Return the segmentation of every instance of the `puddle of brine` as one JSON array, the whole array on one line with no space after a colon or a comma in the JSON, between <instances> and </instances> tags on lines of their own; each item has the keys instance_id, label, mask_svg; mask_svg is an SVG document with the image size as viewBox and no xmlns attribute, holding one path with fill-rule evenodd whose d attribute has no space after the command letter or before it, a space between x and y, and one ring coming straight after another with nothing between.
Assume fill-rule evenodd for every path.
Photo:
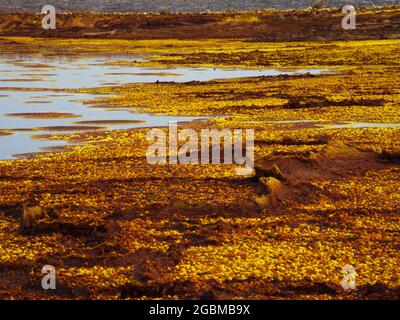
<instances>
[{"instance_id":1,"label":"puddle of brine","mask_svg":"<svg viewBox=\"0 0 400 320\"><path fill-rule=\"evenodd\" d=\"M306 69L280 70L270 69L258 70L254 69L194 67L160 68L147 68L123 65L118 65L118 62L135 61L140 60L140 58L122 56L108 57L97 56L93 57L84 56L68 57L63 57L19 56L0 60L0 87L27 88L56 88L60 89L100 87L134 83L153 83L158 81L173 82L207 81L218 79L225 79L245 77L288 75L296 75L309 73L315 75L328 71L319 69ZM32 75L36 75L36 79L32 79ZM14 77L10 80L10 73Z\"/></svg>"},{"instance_id":2,"label":"puddle of brine","mask_svg":"<svg viewBox=\"0 0 400 320\"><path fill-rule=\"evenodd\" d=\"M188 122L205 117L181 117L157 115L153 115L142 113L134 114L128 110L87 107L81 100L93 100L96 95L50 91L48 89L69 89L97 87L135 83L147 83L171 81L178 82L201 81L245 77L309 74L319 74L325 70L315 69L287 70L269 70L179 67L180 68L143 68L125 65L118 65L118 62L131 62L140 60L140 58L123 56L67 56L47 57L38 55L34 56L27 56L5 57L0 55L0 88L7 88L0 92L0 132L4 132L0 137L0 159L12 159L17 154L35 153L45 149L55 150L63 142L38 139L32 139L32 135L65 133L78 131L90 126L89 130L106 130L167 126L171 121L182 122ZM44 89L36 91L15 90L22 89ZM71 116L60 116L60 114L70 114Z\"/></svg>"},{"instance_id":3,"label":"puddle of brine","mask_svg":"<svg viewBox=\"0 0 400 320\"><path fill-rule=\"evenodd\" d=\"M32 139L32 136L46 133L57 134L75 132L82 132L79 127L86 126L94 127L89 131L98 130L108 130L150 127L168 126L169 122L175 121L180 122L192 121L201 117L187 117L161 116L142 113L136 114L126 109L111 109L90 107L82 102L85 100L92 99L96 96L85 94L76 94L66 95L63 91L58 94L53 92L48 96L44 96L50 100L42 104L29 104L34 98L43 98L43 92L19 91L8 91L9 98L0 98L0 132L7 132L8 135L0 135L0 159L13 159L17 154L41 152L45 147L65 145L62 141L42 140ZM57 114L65 115L70 114L71 116L57 116ZM42 118L39 114L43 114Z\"/></svg>"}]
</instances>

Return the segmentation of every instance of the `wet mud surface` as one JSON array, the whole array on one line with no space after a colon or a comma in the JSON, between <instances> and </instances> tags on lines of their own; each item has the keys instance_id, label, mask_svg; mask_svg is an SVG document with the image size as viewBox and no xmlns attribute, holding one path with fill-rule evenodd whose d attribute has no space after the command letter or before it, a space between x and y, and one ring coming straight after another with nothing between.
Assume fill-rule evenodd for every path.
<instances>
[{"instance_id":1,"label":"wet mud surface","mask_svg":"<svg viewBox=\"0 0 400 320\"><path fill-rule=\"evenodd\" d=\"M333 67L335 73L286 75L205 81L144 83L110 87L77 89L80 93L103 94L91 100L96 105L167 115L219 116L180 125L197 131L206 128L251 128L255 130L255 172L248 176L235 176L236 165L150 165L146 159L148 128L50 134L46 137L55 141L66 140L72 144L59 152L51 152L21 160L0 161L0 297L22 299L155 299L399 299L399 257L400 153L398 139L400 134L398 105L400 100L399 40L393 39L323 43L268 43L213 39L202 42L177 40L120 42L111 39L98 41L58 39L48 43L47 52L99 51L145 52L152 63L168 65L197 65L250 66L256 68L270 64L275 67ZM45 294L40 286L42 266L50 263L57 267L58 290ZM353 264L357 271L357 290L347 292L341 287L342 267ZM6 50L18 52L40 47L37 39L3 38L1 43L14 42ZM38 222L29 226L23 218L23 206L42 209Z\"/></svg>"}]
</instances>

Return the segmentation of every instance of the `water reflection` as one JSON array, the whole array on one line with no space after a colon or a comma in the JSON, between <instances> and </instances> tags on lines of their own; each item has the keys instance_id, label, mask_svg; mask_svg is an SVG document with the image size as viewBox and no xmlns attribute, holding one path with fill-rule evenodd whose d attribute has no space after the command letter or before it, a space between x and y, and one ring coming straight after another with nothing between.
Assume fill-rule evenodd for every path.
<instances>
[{"instance_id":1,"label":"water reflection","mask_svg":"<svg viewBox=\"0 0 400 320\"><path fill-rule=\"evenodd\" d=\"M56 89L71 89L97 87L135 83L147 83L172 81L177 82L202 81L243 77L289 75L309 73L318 74L324 71L319 69L286 70L259 70L249 69L180 67L176 68L145 68L126 65L142 59L137 57L117 56L62 56L52 57L39 55L25 56L0 56L0 159L12 159L16 154L38 152L44 148L60 145L61 141L53 141L32 139L32 136L45 133L64 133L86 128L78 128L83 123L90 124L91 130L108 130L144 127L167 126L170 121L192 121L200 117L176 117L146 114L144 113L134 114L127 110L120 110L90 107L82 102L93 99L95 95L76 93L69 93L51 90ZM36 91L22 91L17 89L44 89Z\"/></svg>"}]
</instances>

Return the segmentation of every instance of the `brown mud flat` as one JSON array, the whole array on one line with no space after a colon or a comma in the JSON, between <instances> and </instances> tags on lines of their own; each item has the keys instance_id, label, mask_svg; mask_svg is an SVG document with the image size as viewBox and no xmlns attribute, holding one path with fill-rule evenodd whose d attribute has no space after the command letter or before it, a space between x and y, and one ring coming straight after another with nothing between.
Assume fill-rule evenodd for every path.
<instances>
[{"instance_id":1,"label":"brown mud flat","mask_svg":"<svg viewBox=\"0 0 400 320\"><path fill-rule=\"evenodd\" d=\"M82 131L101 130L106 129L106 127L98 126L49 126L47 127L41 127L33 128L32 131Z\"/></svg>"},{"instance_id":2,"label":"brown mud flat","mask_svg":"<svg viewBox=\"0 0 400 320\"><path fill-rule=\"evenodd\" d=\"M268 119L325 119L334 122L346 115L352 120L369 119L390 122L399 118L396 104L399 94L396 68L391 65L386 72L372 66L356 76L345 74L247 79L181 84L168 83L140 85L108 89L118 91L120 100L130 106L143 103L153 112L190 111L211 114L233 114L211 124L218 128L252 126L256 131L256 175L247 177L235 177L232 166L192 165L149 165L146 159L146 129L73 134L69 141L91 142L58 154L20 155L22 161L0 161L0 232L4 245L0 249L0 297L23 299L154 299L399 299L400 282L398 277L399 253L400 158L398 144L399 128L384 128L333 130L316 127L320 122L268 123ZM56 217L47 216L34 226L20 231L22 205L35 206L39 204L58 213ZM50 262L58 268L58 290L49 294L40 289L41 268ZM357 290L348 292L341 288L342 267L351 264L357 268ZM210 127L210 121L185 124L195 130ZM374 56L382 63L385 52L380 49ZM349 91L342 97L343 88ZM41 138L55 138L50 134Z\"/></svg>"},{"instance_id":3,"label":"brown mud flat","mask_svg":"<svg viewBox=\"0 0 400 320\"><path fill-rule=\"evenodd\" d=\"M141 76L166 76L164 77L173 76L179 76L182 74L172 73L158 73L145 72L141 73L107 73L107 75L124 75Z\"/></svg>"},{"instance_id":4,"label":"brown mud flat","mask_svg":"<svg viewBox=\"0 0 400 320\"><path fill-rule=\"evenodd\" d=\"M168 207L153 204L143 209L147 218L140 215L141 209L118 209L103 219L98 220L95 216L80 221L74 217L71 222L66 216L47 216L35 226L18 233L27 239L62 237L64 244L72 245L71 251L63 255L51 255L52 264L62 266L58 282L58 289L55 294L43 296L40 287L40 273L31 274L27 280L24 275L25 271L36 267L36 263L27 261L10 264L0 264L2 275L0 279L11 276L25 291L12 290L13 296L27 298L79 299L105 296L123 299L151 299L156 298L211 299L252 298L273 299L326 298L365 299L399 299L398 289L383 283L361 284L355 292L345 292L337 282L301 281L283 281L249 277L242 280L202 280L169 277L182 265L187 250L226 250L222 244L239 235L242 242L255 235L256 227L264 230L272 242L286 242L287 235L279 231L288 226L294 230L305 222L321 227L319 233L324 236L325 231L342 229L345 224L352 224L352 215L361 216L366 213L327 210L317 211L304 217L300 212L282 213L289 208L313 203L321 199L340 200L344 195L328 192L314 183L320 181L342 179L365 175L369 171L397 170L399 164L378 154L363 151L339 141L321 138L309 143L322 146L321 151L302 155L262 159L256 164L256 176L239 179L198 179L181 176L150 178L142 177L91 181L83 184L49 185L41 192L49 192L54 195L61 193L69 197L86 193L113 194L112 190L123 184L129 184L134 189L147 185L154 189L149 192L171 188L168 193L171 197L178 185L186 182L192 184L194 189L211 187L230 192L241 190L248 197L238 197L236 203L224 207L220 201L198 206L174 197ZM169 242L167 251L157 247L130 251L125 247L136 241L148 241L155 234L159 242ZM99 281L111 276L112 287L86 284L85 268L96 268ZM20 219L21 206L17 204L3 205L0 209L7 219ZM319 242L305 234L300 234L311 250L318 251ZM84 257L74 252L81 241L85 242ZM128 274L128 279L115 277L112 268ZM337 240L344 245L347 241L362 242L357 236ZM249 218L249 210L257 226L241 223ZM1 179L25 180L24 176L7 177L3 175ZM144 165L143 159L137 158L134 166ZM272 214L274 219L263 221L267 214ZM0 297L7 298L9 293L0 291ZM128 226L137 224L137 228L128 230ZM152 229L149 235L146 231L146 225ZM83 274L78 275L84 262ZM77 211L90 209L74 207ZM340 253L336 253L337 257L331 259L339 259ZM0 288L6 285L0 281ZM289 250L282 254L290 255ZM295 242L289 246L298 246ZM59 213L65 209L58 208ZM66 272L69 267L72 273ZM179 233L182 237L176 238Z\"/></svg>"},{"instance_id":5,"label":"brown mud flat","mask_svg":"<svg viewBox=\"0 0 400 320\"><path fill-rule=\"evenodd\" d=\"M70 113L49 112L38 112L36 113L15 113L5 114L5 116L13 117L17 117L29 119L50 119L69 118L78 118L82 116Z\"/></svg>"},{"instance_id":6,"label":"brown mud flat","mask_svg":"<svg viewBox=\"0 0 400 320\"><path fill-rule=\"evenodd\" d=\"M355 148L338 141L325 142L323 139L314 143L325 145L321 153L316 153L306 157L298 157L284 156L274 160L269 157L258 161L255 168L256 172L255 180L259 182L264 189L264 198L257 198L257 202L262 206L266 205L275 206L280 203L296 205L300 199L310 199L314 198L316 189L310 182L320 180L333 180L338 178L342 178L356 174L363 174L370 170L382 170L391 165L386 163L377 154L366 152L362 152ZM309 142L310 146L315 142Z\"/></svg>"},{"instance_id":7,"label":"brown mud flat","mask_svg":"<svg viewBox=\"0 0 400 320\"><path fill-rule=\"evenodd\" d=\"M74 132L72 131L81 132L90 131L103 130L107 129L106 127L102 126L90 126L78 125L76 126L49 126L41 127L25 128L21 128L9 129L10 132L38 132L42 131L55 132L70 132L68 131ZM31 137L34 138L38 136L36 136Z\"/></svg>"},{"instance_id":8,"label":"brown mud flat","mask_svg":"<svg viewBox=\"0 0 400 320\"><path fill-rule=\"evenodd\" d=\"M42 101L36 100L35 100L29 100L31 101L27 101L24 103L31 104L49 104L53 102L48 100L47 101L43 100Z\"/></svg>"},{"instance_id":9,"label":"brown mud flat","mask_svg":"<svg viewBox=\"0 0 400 320\"><path fill-rule=\"evenodd\" d=\"M134 124L144 124L145 122L146 121L136 120L90 120L86 121L78 121L74 123L79 124L91 124L95 125L99 124L106 125L115 125Z\"/></svg>"},{"instance_id":10,"label":"brown mud flat","mask_svg":"<svg viewBox=\"0 0 400 320\"><path fill-rule=\"evenodd\" d=\"M25 79L22 78L18 79L0 79L0 82L24 82L22 83L31 82L37 82L42 81L41 79L37 79L33 78Z\"/></svg>"},{"instance_id":11,"label":"brown mud flat","mask_svg":"<svg viewBox=\"0 0 400 320\"><path fill-rule=\"evenodd\" d=\"M24 156L28 160L0 161L0 297L7 299L232 299L399 299L400 230L399 226L400 154L398 140L400 128L391 127L351 129L318 128L320 122L363 121L384 123L399 122L399 40L360 41L332 43L273 43L214 41L189 42L192 47L182 53L182 41L147 41L140 48L163 46L159 60L184 53L183 62L234 64L258 67L276 61L278 67L328 65L344 70L336 74L247 78L205 82L141 84L97 89L112 96L97 100L96 105L119 108L137 106L144 112L163 114L226 115L226 117L184 124L197 131L206 128L253 128L256 132L255 147L256 163L254 176L237 177L233 165L150 165L146 159L148 129L84 132L41 135L36 138L55 139L86 143L63 152ZM39 206L57 215L45 214L38 223L21 231L22 207ZM57 291L44 293L40 286L42 266L50 263L57 267ZM342 267L353 264L357 271L357 290L347 292L341 287ZM235 30L230 19L228 27L217 29L207 35L242 33L249 25L256 26L251 32L260 36L256 23L240 23ZM139 44L127 41L124 48L97 39L98 51L107 46L118 52ZM6 51L22 46L17 39L1 39ZM47 47L38 40L24 39L29 50ZM380 27L375 23L363 36L379 38ZM81 51L86 39L75 45L68 39L61 42L65 48L74 47ZM167 27L157 35L165 36L179 27ZM397 12L374 14L389 17L392 25ZM270 123L276 121L306 119L310 122ZM388 24L382 36L393 37ZM75 29L77 36L86 32L84 27Z\"/></svg>"},{"instance_id":12,"label":"brown mud flat","mask_svg":"<svg viewBox=\"0 0 400 320\"><path fill-rule=\"evenodd\" d=\"M132 39L205 39L209 38L232 39L249 39L253 41L317 41L340 40L391 39L400 39L400 9L393 8L381 9L359 8L357 19L357 30L342 30L341 21L344 16L339 9L326 8L328 9L296 10L289 11L269 10L257 12L231 13L216 13L146 14L131 13L125 14L87 13L59 14L57 18L57 30L43 30L41 26L42 14L1 14L0 25L0 35L5 36L58 37Z\"/></svg>"}]
</instances>

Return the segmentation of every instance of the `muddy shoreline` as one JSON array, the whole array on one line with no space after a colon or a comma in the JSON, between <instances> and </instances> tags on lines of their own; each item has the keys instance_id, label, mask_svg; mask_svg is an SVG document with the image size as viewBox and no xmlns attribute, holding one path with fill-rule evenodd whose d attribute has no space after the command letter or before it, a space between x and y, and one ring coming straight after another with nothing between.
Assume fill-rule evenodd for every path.
<instances>
[{"instance_id":1,"label":"muddy shoreline","mask_svg":"<svg viewBox=\"0 0 400 320\"><path fill-rule=\"evenodd\" d=\"M152 13L146 14L131 13L123 14L89 13L58 14L57 30L43 30L41 26L42 14L1 14L0 25L0 36L22 36L56 38L75 38L144 39L203 39L213 38L226 39L247 39L251 41L314 41L388 39L398 39L400 35L400 9L392 9L388 7L383 9L360 8L358 12L357 30L342 30L341 21L344 16L339 9L294 10L290 11L269 10L257 12L227 13L196 13L174 14L169 13L161 14Z\"/></svg>"},{"instance_id":2,"label":"muddy shoreline","mask_svg":"<svg viewBox=\"0 0 400 320\"><path fill-rule=\"evenodd\" d=\"M75 90L84 93L101 93L107 96L92 97L97 105L173 115L228 115L224 117L184 124L197 132L207 128L225 129L246 128L255 130L255 174L247 177L235 176L236 165L150 165L146 159L148 128L51 135L52 139L87 143L66 149L49 148L53 152L22 160L0 161L0 299L302 299L399 300L400 227L400 172L399 127L389 126L343 128L312 125L327 122L339 124L347 122L398 123L400 118L400 40L389 39L398 26L396 20L399 13L395 10L373 15L377 17L391 17L394 28L381 28L378 23L361 25L360 32L379 40L323 42L275 42L249 41L251 34L261 35L257 25L247 23L231 24L208 35L244 35L242 39L202 39L206 31L199 22L197 40L150 40L80 39L88 27L70 29L68 35L77 35L76 39L0 38L1 48L5 53L32 52L52 54L64 52L149 54L152 65L192 65L302 67L329 66L341 71L333 74L244 78L203 82L195 81L185 83L163 82ZM46 292L41 289L42 266L53 264L57 270L57 290ZM343 266L353 265L357 272L357 290L345 291L341 284ZM177 37L189 37L193 26L189 20L189 28L157 24L155 36L171 37L171 31L177 30ZM38 223L28 226L23 219L23 206L43 209L46 213ZM336 37L332 30L309 30L301 39L315 38L312 33ZM136 35L128 31L126 37L151 37L148 27ZM26 24L21 32L32 35L36 29L36 19L28 28ZM267 31L279 40L284 28ZM293 25L287 37L295 38ZM11 23L8 27L12 32L18 30Z\"/></svg>"}]
</instances>

